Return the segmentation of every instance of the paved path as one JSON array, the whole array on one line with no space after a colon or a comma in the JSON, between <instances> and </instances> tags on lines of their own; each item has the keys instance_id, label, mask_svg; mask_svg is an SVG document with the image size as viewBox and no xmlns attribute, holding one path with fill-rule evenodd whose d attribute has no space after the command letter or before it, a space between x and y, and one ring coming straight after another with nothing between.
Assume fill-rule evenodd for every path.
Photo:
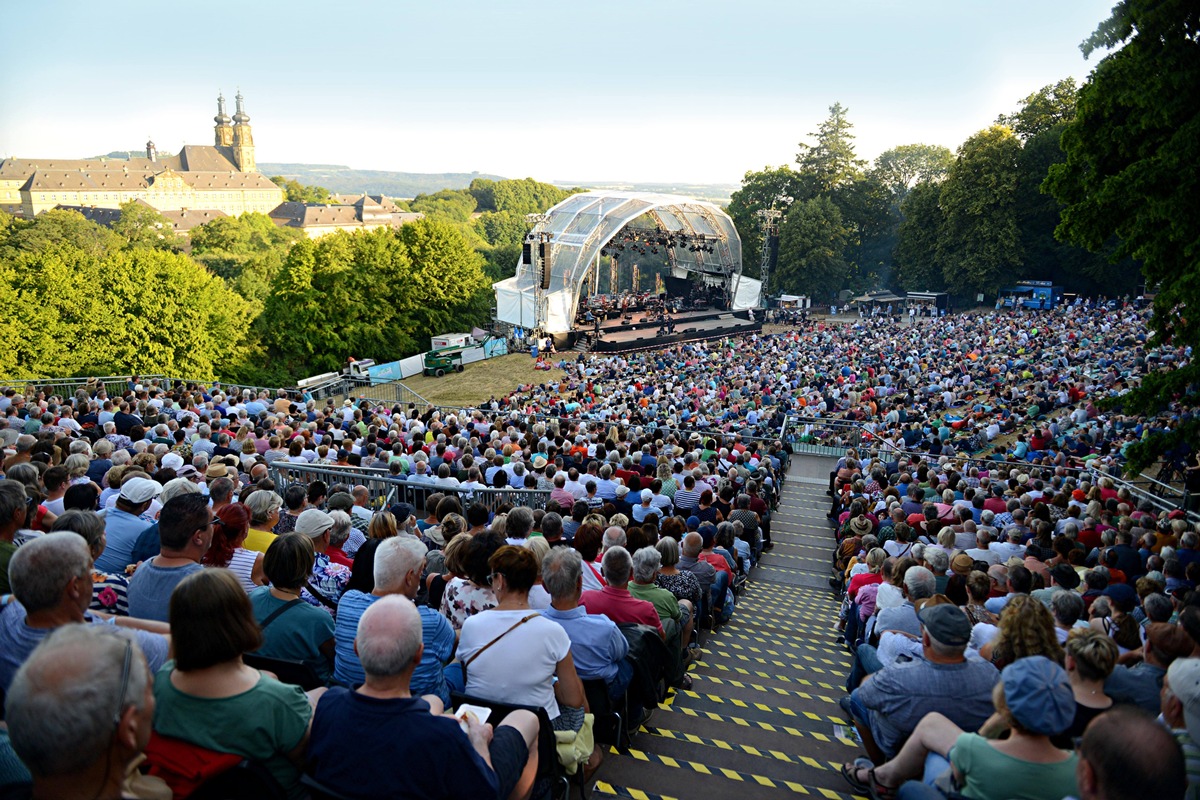
<instances>
[{"instance_id":1,"label":"paved path","mask_svg":"<svg viewBox=\"0 0 1200 800\"><path fill-rule=\"evenodd\" d=\"M835 644L837 605L827 583L833 536L826 518L828 460L795 457L772 529L775 548L764 556L731 622L705 641L702 659L692 666L693 690L674 692L633 739L631 749L611 752L595 777L593 797L615 796L642 800L735 797L739 800L807 796L832 800L852 797L837 769L860 753L859 747L845 736L845 721L838 706L849 666L846 651Z\"/></svg>"}]
</instances>

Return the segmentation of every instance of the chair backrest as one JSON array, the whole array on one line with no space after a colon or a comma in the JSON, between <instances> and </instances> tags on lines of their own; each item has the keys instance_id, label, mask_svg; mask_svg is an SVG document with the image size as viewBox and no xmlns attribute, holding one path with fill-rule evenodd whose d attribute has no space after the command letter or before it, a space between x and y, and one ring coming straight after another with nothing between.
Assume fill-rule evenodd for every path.
<instances>
[{"instance_id":1,"label":"chair backrest","mask_svg":"<svg viewBox=\"0 0 1200 800\"><path fill-rule=\"evenodd\" d=\"M283 788L264 765L258 762L243 759L238 764L206 781L188 796L187 800L288 800L287 795Z\"/></svg>"},{"instance_id":2,"label":"chair backrest","mask_svg":"<svg viewBox=\"0 0 1200 800\"><path fill-rule=\"evenodd\" d=\"M310 775L306 773L301 776L301 782L309 791L309 795L312 800L347 800L346 796L339 793L318 781Z\"/></svg>"},{"instance_id":3,"label":"chair backrest","mask_svg":"<svg viewBox=\"0 0 1200 800\"><path fill-rule=\"evenodd\" d=\"M538 771L536 779L548 778L553 780L559 773L559 764L556 739L552 723L545 709L539 706L529 706L503 703L453 691L451 691L451 703L454 708L464 703L490 708L492 712L489 722L494 726L500 725L506 715L516 710L525 710L535 714L539 722L538 755Z\"/></svg>"},{"instance_id":4,"label":"chair backrest","mask_svg":"<svg viewBox=\"0 0 1200 800\"><path fill-rule=\"evenodd\" d=\"M243 663L255 669L269 671L275 674L280 682L298 686L305 691L311 690L325 685L310 665L300 661L267 657L246 652L243 656Z\"/></svg>"}]
</instances>

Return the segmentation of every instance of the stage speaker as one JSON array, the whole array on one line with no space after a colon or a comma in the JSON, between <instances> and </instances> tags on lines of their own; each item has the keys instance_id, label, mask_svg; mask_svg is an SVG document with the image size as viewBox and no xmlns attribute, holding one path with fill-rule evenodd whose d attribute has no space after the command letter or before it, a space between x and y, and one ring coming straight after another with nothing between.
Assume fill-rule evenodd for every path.
<instances>
[{"instance_id":1,"label":"stage speaker","mask_svg":"<svg viewBox=\"0 0 1200 800\"><path fill-rule=\"evenodd\" d=\"M532 265L532 247L530 242L526 242L523 244L522 259L521 263L524 265Z\"/></svg>"},{"instance_id":2,"label":"stage speaker","mask_svg":"<svg viewBox=\"0 0 1200 800\"><path fill-rule=\"evenodd\" d=\"M541 263L541 287L544 291L550 288L551 260L552 245L548 242L539 242L539 256Z\"/></svg>"}]
</instances>

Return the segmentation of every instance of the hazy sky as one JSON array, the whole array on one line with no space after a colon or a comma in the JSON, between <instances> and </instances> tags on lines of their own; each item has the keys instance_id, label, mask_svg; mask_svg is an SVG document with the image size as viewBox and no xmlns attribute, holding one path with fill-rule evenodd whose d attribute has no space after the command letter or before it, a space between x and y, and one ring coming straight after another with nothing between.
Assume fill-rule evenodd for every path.
<instances>
[{"instance_id":1,"label":"hazy sky","mask_svg":"<svg viewBox=\"0 0 1200 800\"><path fill-rule=\"evenodd\" d=\"M1070 75L1082 80L1090 68L1077 47L1108 14L1114 0L723 0L615 0L375 2L328 1L142 2L5 2L0 60L0 157L80 157L143 145L149 134L163 151L175 151L181 144L210 144L218 88L231 100L240 85L252 120L259 162L342 163L356 168L424 172L483 172L548 180L738 182L744 171L794 160L797 143L816 127L835 101L848 106L861 158L900 144L924 141L954 147L1034 90Z\"/></svg>"}]
</instances>

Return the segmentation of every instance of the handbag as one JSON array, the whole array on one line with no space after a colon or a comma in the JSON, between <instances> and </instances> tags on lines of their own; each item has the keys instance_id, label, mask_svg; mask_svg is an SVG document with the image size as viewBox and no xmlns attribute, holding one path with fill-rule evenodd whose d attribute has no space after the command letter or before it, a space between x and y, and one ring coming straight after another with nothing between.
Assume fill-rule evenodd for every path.
<instances>
[{"instance_id":1,"label":"handbag","mask_svg":"<svg viewBox=\"0 0 1200 800\"><path fill-rule=\"evenodd\" d=\"M541 615L535 612L526 616L515 623L484 646L465 661L459 661L460 665L464 690L467 684L467 666L494 644L521 625L536 617Z\"/></svg>"}]
</instances>

